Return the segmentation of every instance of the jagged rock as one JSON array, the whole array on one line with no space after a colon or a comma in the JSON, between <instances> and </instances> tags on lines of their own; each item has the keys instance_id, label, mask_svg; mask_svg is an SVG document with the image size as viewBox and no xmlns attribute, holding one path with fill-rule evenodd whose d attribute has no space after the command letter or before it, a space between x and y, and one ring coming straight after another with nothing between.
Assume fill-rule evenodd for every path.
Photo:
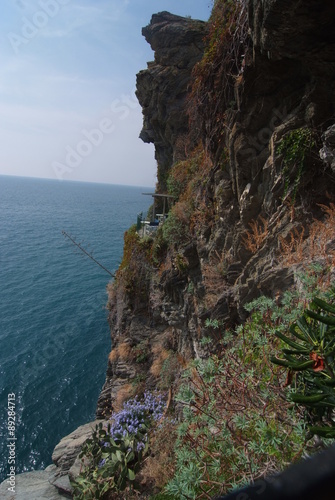
<instances>
[{"instance_id":1,"label":"jagged rock","mask_svg":"<svg viewBox=\"0 0 335 500\"><path fill-rule=\"evenodd\" d=\"M317 65L323 60L333 66L334 62L331 55L334 50L334 32L333 25L335 13L335 6L332 0L324 0L321 5L318 0L309 0L302 2L293 2L289 0L268 0L261 3L256 0L251 0L249 4L249 14L253 36L254 49L259 49L271 59L279 60L284 58L305 59L312 61L313 65Z\"/></svg>"},{"instance_id":2,"label":"jagged rock","mask_svg":"<svg viewBox=\"0 0 335 500\"><path fill-rule=\"evenodd\" d=\"M55 447L52 457L54 464L41 471L34 471L16 475L15 482L16 482L15 493L8 491L8 485L6 480L0 486L0 498L7 500L55 500L67 498L72 498L72 489L70 481L76 478L79 474L81 469L82 463L78 456L84 443L91 437L92 432L99 423L103 422L103 420L96 420L96 421L83 425L61 440L59 444Z\"/></svg>"},{"instance_id":3,"label":"jagged rock","mask_svg":"<svg viewBox=\"0 0 335 500\"><path fill-rule=\"evenodd\" d=\"M325 132L322 137L323 141L323 147L320 151L320 158L328 165L332 168L333 172L335 172L335 125L331 125Z\"/></svg>"},{"instance_id":4,"label":"jagged rock","mask_svg":"<svg viewBox=\"0 0 335 500\"><path fill-rule=\"evenodd\" d=\"M155 52L155 61L148 64L148 68L137 75L137 89L136 94L143 111L143 128L140 135L142 141L155 144L155 155L160 167L159 180L164 189L163 172L167 170L176 159L185 158L185 138L189 130L188 119L185 108L186 98L192 70L196 62L200 60L203 54L204 46L204 37L206 33L207 27L205 22L181 17L165 12L161 12L152 16L150 24L143 29L142 33Z\"/></svg>"},{"instance_id":5,"label":"jagged rock","mask_svg":"<svg viewBox=\"0 0 335 500\"><path fill-rule=\"evenodd\" d=\"M73 479L79 474L80 470L77 459L83 445L91 436L92 432L99 423L104 422L101 420L97 420L81 426L67 436L65 436L55 448L52 455L52 459L56 467L53 471L52 477L49 479L50 483L56 487L60 492L70 494L72 489L70 482L70 478Z\"/></svg>"},{"instance_id":6,"label":"jagged rock","mask_svg":"<svg viewBox=\"0 0 335 500\"><path fill-rule=\"evenodd\" d=\"M118 280L115 292L109 306L113 347L130 338L133 349L145 342L148 358L142 366L135 362L109 365L105 384L98 403L97 416L111 412L119 389L130 380L142 379L147 384L156 385L149 371L154 359L152 348L164 344L163 340L170 335L172 339L169 349L182 358L202 357L207 354L198 341L207 334L206 319L217 318L229 328L246 319L247 313L243 305L264 294L274 298L293 284L297 267L283 264L281 260L281 240L290 239L291 234L308 234L308 224L316 217L322 215L318 204L325 203L325 193L335 194L334 163L334 129L335 91L335 33L333 26L335 15L335 3L331 0L321 2L314 0L250 0L244 4L248 7L248 39L241 72L233 77L236 102L227 108L227 103L216 103L221 111L219 115L206 115L206 126L199 126L196 132L212 162L212 170L201 179L198 192L193 192L189 204L205 199L203 227L193 232L193 240L160 256L161 261L152 268L145 307L135 312L122 280ZM192 70L204 51L204 36L208 30L207 24L163 12L153 16L143 33L155 52L155 60L137 75L137 95L143 110L143 127L141 138L146 142L153 142L158 163L158 189L165 189L168 171L177 159L183 159L191 150L195 135L186 140L189 130L186 98ZM306 159L301 173L296 163L286 169L283 154L279 154L279 146L284 138L302 128L308 128L315 136L315 147ZM204 103L209 94L218 95L226 83L226 74L217 67L208 81ZM323 163L317 154L322 145L317 142L324 131ZM208 131L223 124L219 133L207 137ZM247 234L252 239L252 232L259 241L248 246ZM226 54L222 54L216 63L220 65Z\"/></svg>"},{"instance_id":7,"label":"jagged rock","mask_svg":"<svg viewBox=\"0 0 335 500\"><path fill-rule=\"evenodd\" d=\"M15 484L15 493L8 491L8 485L6 480L0 486L0 498L4 500L61 500L69 497L60 493L57 488L50 483L56 470L56 466L52 465L41 471L34 471L16 475Z\"/></svg>"}]
</instances>

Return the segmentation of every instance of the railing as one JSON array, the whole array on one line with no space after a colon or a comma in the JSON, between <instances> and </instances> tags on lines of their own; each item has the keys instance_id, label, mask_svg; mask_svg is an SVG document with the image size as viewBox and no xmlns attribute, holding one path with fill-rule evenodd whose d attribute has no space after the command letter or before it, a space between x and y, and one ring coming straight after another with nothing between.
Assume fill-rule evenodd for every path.
<instances>
[{"instance_id":1,"label":"railing","mask_svg":"<svg viewBox=\"0 0 335 500\"><path fill-rule=\"evenodd\" d=\"M167 214L156 214L155 220L154 221L150 221L143 219L143 213L139 213L137 217L137 232L139 235L141 237L154 235L160 225L161 226L167 218Z\"/></svg>"}]
</instances>

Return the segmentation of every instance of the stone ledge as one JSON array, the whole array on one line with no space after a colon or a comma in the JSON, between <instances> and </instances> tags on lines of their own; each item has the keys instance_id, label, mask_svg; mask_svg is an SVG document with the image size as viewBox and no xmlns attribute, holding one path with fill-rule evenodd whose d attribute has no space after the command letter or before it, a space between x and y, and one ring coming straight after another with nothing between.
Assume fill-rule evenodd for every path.
<instances>
[{"instance_id":1,"label":"stone ledge","mask_svg":"<svg viewBox=\"0 0 335 500\"><path fill-rule=\"evenodd\" d=\"M1 500L56 500L68 498L72 498L70 479L74 479L79 475L81 467L81 462L78 458L81 448L87 439L91 437L92 432L99 423L105 421L101 420L97 420L81 426L67 436L65 436L55 448L52 457L54 464L49 466L44 470L34 471L15 475L15 493L8 490L9 485L5 479L0 485L0 496Z\"/></svg>"},{"instance_id":2,"label":"stone ledge","mask_svg":"<svg viewBox=\"0 0 335 500\"><path fill-rule=\"evenodd\" d=\"M56 466L52 465L41 471L35 471L19 474L16 477L15 493L8 491L8 484L6 479L0 486L0 498L3 500L59 500L69 498L59 493L56 487L52 485L49 481L56 469Z\"/></svg>"}]
</instances>

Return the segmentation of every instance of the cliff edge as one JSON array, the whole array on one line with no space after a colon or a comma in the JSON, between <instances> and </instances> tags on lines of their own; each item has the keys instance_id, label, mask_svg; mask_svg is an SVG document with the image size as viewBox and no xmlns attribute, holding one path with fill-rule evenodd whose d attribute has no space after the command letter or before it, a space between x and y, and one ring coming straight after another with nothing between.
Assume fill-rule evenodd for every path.
<instances>
[{"instance_id":1,"label":"cliff edge","mask_svg":"<svg viewBox=\"0 0 335 500\"><path fill-rule=\"evenodd\" d=\"M209 494L224 494L237 485L274 472L324 444L321 438L308 448L306 426L316 416L299 408L293 415L285 391L299 375L274 371L269 358L281 348L273 333L283 320L286 330L297 309L308 303L304 289L308 280L309 299L317 289L332 298L335 260L335 5L332 0L298 0L216 0L208 23L161 12L154 15L142 33L155 52L155 60L137 75L137 96L143 110L142 141L154 143L157 168L156 204L148 218L162 211L161 220L146 237L135 225L124 236L124 255L114 281L108 287L108 306L112 344L105 381L97 406L96 419L107 419L121 409L126 400L157 390L167 394L167 411L175 419L153 437L153 451L139 474L143 498L161 491L168 481L176 499L190 487L189 498L209 498ZM55 451L54 484L63 492L70 493L69 475L79 473L75 432L68 451L61 442ZM250 323L250 301L258 300L258 313ZM175 448L177 422L185 418L185 428L179 428L179 445ZM188 391L176 397L185 380L189 381ZM314 352L310 353L321 364L314 371L323 370L322 359ZM170 205L167 217L163 209L164 196ZM86 427L81 439L86 440L92 430ZM331 412L325 425L333 426ZM245 477L237 477L240 470L245 470ZM182 407L190 408L186 418ZM291 292L289 306L286 291ZM250 447L251 436L256 436Z\"/></svg>"},{"instance_id":2,"label":"cliff edge","mask_svg":"<svg viewBox=\"0 0 335 500\"><path fill-rule=\"evenodd\" d=\"M157 386L153 365L159 363L159 349L171 353L170 365L178 365L178 356L188 359L207 356L201 340L206 333L205 320L216 319L229 328L245 320L247 314L243 305L262 295L276 297L295 283L297 267L314 259L324 262L332 242L308 241L313 221L325 219L324 207L335 199L331 146L335 107L334 92L335 38L334 31L335 5L330 1L283 2L268 0L262 3L255 1L239 2L237 11L227 12L223 6L226 2L218 2L217 9L222 8L216 25L181 18L165 12L154 15L143 33L155 52L155 60L137 76L137 95L143 108L144 123L141 138L154 143L158 165L158 191L175 196L175 203L166 223L153 241L143 241L129 231L125 238L125 254L114 284L109 290L109 315L113 348L109 362L106 383L100 397L97 412L98 418L110 413L116 401L132 393L134 386ZM295 255L299 240L301 244L300 257ZM291 143L298 152L295 157L289 147ZM314 246L314 256L309 253L308 246Z\"/></svg>"}]
</instances>

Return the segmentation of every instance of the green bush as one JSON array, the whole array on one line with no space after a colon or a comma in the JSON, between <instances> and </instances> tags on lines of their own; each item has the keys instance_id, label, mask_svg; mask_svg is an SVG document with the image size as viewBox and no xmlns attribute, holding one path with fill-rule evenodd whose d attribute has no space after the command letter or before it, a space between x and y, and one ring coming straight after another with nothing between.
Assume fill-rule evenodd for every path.
<instances>
[{"instance_id":1,"label":"green bush","mask_svg":"<svg viewBox=\"0 0 335 500\"><path fill-rule=\"evenodd\" d=\"M320 269L312 268L308 272L297 276L303 287L298 290L288 291L283 294L279 303L271 298L261 297L244 307L251 313L249 319L233 332L224 331L222 321L210 317L204 322L210 336L204 336L204 344L210 343L215 346L216 353L205 360L197 360L184 372L179 392L176 399L183 408L183 417L178 429L178 438L175 450L176 458L175 475L163 491L172 498L198 499L214 497L251 482L258 477L280 471L300 458L303 453L313 452L313 444L308 441L314 432L326 438L335 437L329 420L334 406L334 366L333 353L334 349L335 307L329 303L335 300L333 289L322 292L316 287ZM316 392L324 399L313 405L307 404L308 412L303 405L292 405L294 391L289 386L286 363L298 365L306 362L311 365L308 369L293 371L296 375L296 391L299 397L303 385L313 396ZM309 358L309 352L315 353L327 363L327 370L313 371L313 363L321 363L318 357ZM280 360L285 352L284 367L271 363L270 358ZM288 337L286 332L291 328L296 336ZM291 343L282 348L286 337ZM320 417L324 425L316 424ZM315 384L313 390L310 385L311 381ZM301 321L304 316L307 326ZM306 304L311 304L306 312Z\"/></svg>"},{"instance_id":2,"label":"green bush","mask_svg":"<svg viewBox=\"0 0 335 500\"><path fill-rule=\"evenodd\" d=\"M278 153L283 156L283 175L285 184L284 189L284 196L288 193L291 187L291 193L292 201L294 202L296 195L305 167L308 156L315 145L315 141L311 130L307 128L300 128L289 132L282 138L278 147ZM293 171L293 180L291 180L292 176Z\"/></svg>"},{"instance_id":3,"label":"green bush","mask_svg":"<svg viewBox=\"0 0 335 500\"><path fill-rule=\"evenodd\" d=\"M124 248L122 261L116 273L116 281L118 285L123 286L128 295L132 299L132 303L136 305L145 303L148 299L149 295L149 287L152 274L152 252L153 240L149 238L140 238L136 229L136 225L132 225L124 236Z\"/></svg>"},{"instance_id":4,"label":"green bush","mask_svg":"<svg viewBox=\"0 0 335 500\"><path fill-rule=\"evenodd\" d=\"M279 351L279 339L272 333L278 324L279 314L286 327L296 309L292 295L290 304L280 308L270 299L261 298L252 305L254 311L250 319L233 333L223 331L220 323L213 319L206 321L207 327L221 332L221 339L216 346L217 353L204 360L198 360L183 374L183 381L176 399L183 408L183 422L179 425L176 452L176 472L174 478L167 485L165 491L172 498L206 498L225 493L262 475L283 469L289 463L299 458L304 450L306 437L305 426L286 399L284 386L285 376L282 369L271 364L268 360L272 354Z\"/></svg>"},{"instance_id":5,"label":"green bush","mask_svg":"<svg viewBox=\"0 0 335 500\"><path fill-rule=\"evenodd\" d=\"M178 247L186 245L190 241L191 237L190 232L190 215L191 211L190 207L187 203L183 202L177 202L174 206L169 213L167 220L164 223L162 227L162 233L163 239L169 247L179 246Z\"/></svg>"},{"instance_id":6,"label":"green bush","mask_svg":"<svg viewBox=\"0 0 335 500\"><path fill-rule=\"evenodd\" d=\"M78 477L72 484L74 500L91 500L102 499L107 492L122 492L127 488L131 490L134 488L136 474L139 470L144 456L148 450L148 432L154 423L162 420L165 403L162 395L146 392L142 401L138 401L137 397L124 403L122 411L115 413L105 429L101 422L92 434L92 438L86 441L79 456L83 459L84 469Z\"/></svg>"},{"instance_id":7,"label":"green bush","mask_svg":"<svg viewBox=\"0 0 335 500\"><path fill-rule=\"evenodd\" d=\"M305 406L309 409L311 420L318 424L310 426L310 432L329 438L335 438L335 425L331 417L332 410L335 406L335 306L319 298L315 297L310 304L310 309L306 309L303 315L293 323L289 329L290 336L285 335L281 332L276 332L277 337L282 341L285 346L282 350L283 358L271 357L271 362L288 368L288 381L293 387L289 397L295 403Z\"/></svg>"},{"instance_id":8,"label":"green bush","mask_svg":"<svg viewBox=\"0 0 335 500\"><path fill-rule=\"evenodd\" d=\"M147 443L143 449L138 450L138 445L143 442L146 432L145 427L135 434L130 434L126 432L122 439L113 439L111 433L111 428L110 423L107 429L103 429L101 422L92 435L91 439L87 440L81 451L80 457L86 457L90 462L89 467L82 472L72 484L73 488L73 496L74 500L95 500L98 498L103 498L104 494L110 491L122 491L135 480L135 475L142 460L142 456L147 452Z\"/></svg>"}]
</instances>

